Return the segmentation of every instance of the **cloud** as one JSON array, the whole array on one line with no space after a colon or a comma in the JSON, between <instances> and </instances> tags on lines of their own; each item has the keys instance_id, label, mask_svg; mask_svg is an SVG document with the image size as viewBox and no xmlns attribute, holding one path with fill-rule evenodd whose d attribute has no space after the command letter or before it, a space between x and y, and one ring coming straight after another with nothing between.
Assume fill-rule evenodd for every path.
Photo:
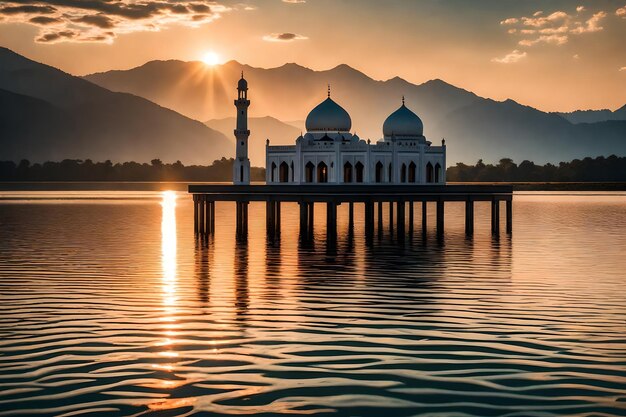
<instances>
[{"instance_id":1,"label":"cloud","mask_svg":"<svg viewBox=\"0 0 626 417\"><path fill-rule=\"evenodd\" d=\"M607 16L606 12L600 11L590 15L584 6L578 6L575 13L570 14L564 11L558 10L546 15L543 11L534 12L531 17L524 16L520 17L510 17L500 22L500 24L510 26L506 33L522 37L517 41L518 45L525 47L531 47L540 44L549 44L558 46L566 44L572 35L580 35L590 33L598 32L603 30L602 22ZM623 14L626 16L626 6Z\"/></svg>"},{"instance_id":2,"label":"cloud","mask_svg":"<svg viewBox=\"0 0 626 417\"><path fill-rule=\"evenodd\" d=\"M605 12L601 11L594 14L591 18L586 21L584 25L578 24L577 27L572 30L572 33L578 34L585 33L591 33L603 30L603 28L600 23L607 15Z\"/></svg>"},{"instance_id":3,"label":"cloud","mask_svg":"<svg viewBox=\"0 0 626 417\"><path fill-rule=\"evenodd\" d=\"M293 33L271 33L273 34L263 36L263 40L273 42L290 42L296 40L304 40L309 39L305 36Z\"/></svg>"},{"instance_id":4,"label":"cloud","mask_svg":"<svg viewBox=\"0 0 626 417\"><path fill-rule=\"evenodd\" d=\"M572 58L576 60L579 60L580 58L579 54L574 54Z\"/></svg>"},{"instance_id":5,"label":"cloud","mask_svg":"<svg viewBox=\"0 0 626 417\"><path fill-rule=\"evenodd\" d=\"M529 39L524 39L519 41L518 44L522 46L533 46L539 43L542 43L558 45L562 45L568 42L568 36L562 35L543 35L531 40Z\"/></svg>"},{"instance_id":6,"label":"cloud","mask_svg":"<svg viewBox=\"0 0 626 417\"><path fill-rule=\"evenodd\" d=\"M490 61L494 62L504 64L516 63L527 56L527 52L522 52L518 50L513 50L512 52L508 54L501 58L494 58Z\"/></svg>"},{"instance_id":7,"label":"cloud","mask_svg":"<svg viewBox=\"0 0 626 417\"><path fill-rule=\"evenodd\" d=\"M626 71L626 66L622 67L618 70L621 72L622 72Z\"/></svg>"},{"instance_id":8,"label":"cloud","mask_svg":"<svg viewBox=\"0 0 626 417\"><path fill-rule=\"evenodd\" d=\"M626 18L626 6L625 6L616 10L615 13L617 16L624 18Z\"/></svg>"},{"instance_id":9,"label":"cloud","mask_svg":"<svg viewBox=\"0 0 626 417\"><path fill-rule=\"evenodd\" d=\"M209 0L46 0L9 0L1 2L0 11L0 23L24 23L38 26L40 30L35 39L36 42L48 43L63 42L112 42L120 34L144 31L158 31L172 25L181 25L195 27L211 22L232 9Z\"/></svg>"},{"instance_id":10,"label":"cloud","mask_svg":"<svg viewBox=\"0 0 626 417\"><path fill-rule=\"evenodd\" d=\"M281 0L285 3L294 4L299 4L306 3L306 0Z\"/></svg>"}]
</instances>

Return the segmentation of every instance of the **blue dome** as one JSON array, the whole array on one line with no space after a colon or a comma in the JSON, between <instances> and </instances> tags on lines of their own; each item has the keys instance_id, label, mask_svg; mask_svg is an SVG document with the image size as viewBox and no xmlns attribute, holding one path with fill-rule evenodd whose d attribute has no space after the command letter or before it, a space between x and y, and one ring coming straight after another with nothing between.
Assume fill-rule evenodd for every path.
<instances>
[{"instance_id":1,"label":"blue dome","mask_svg":"<svg viewBox=\"0 0 626 417\"><path fill-rule=\"evenodd\" d=\"M239 80L238 83L238 90L240 90L244 91L248 89L248 85L246 80L243 77L243 73L242 76Z\"/></svg>"},{"instance_id":2,"label":"blue dome","mask_svg":"<svg viewBox=\"0 0 626 417\"><path fill-rule=\"evenodd\" d=\"M339 105L329 97L310 111L306 119L305 125L307 131L333 131L348 132L351 127L351 119L348 113Z\"/></svg>"},{"instance_id":3,"label":"blue dome","mask_svg":"<svg viewBox=\"0 0 626 417\"><path fill-rule=\"evenodd\" d=\"M423 135L423 124L421 119L413 112L406 107L403 102L401 107L388 116L383 125L383 135L386 137L394 136L401 137L417 137Z\"/></svg>"}]
</instances>

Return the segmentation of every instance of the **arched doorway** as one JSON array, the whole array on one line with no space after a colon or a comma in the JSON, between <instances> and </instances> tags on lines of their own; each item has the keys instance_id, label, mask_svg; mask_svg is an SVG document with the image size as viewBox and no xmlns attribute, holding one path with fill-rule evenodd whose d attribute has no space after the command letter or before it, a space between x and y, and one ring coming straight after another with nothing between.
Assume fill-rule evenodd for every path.
<instances>
[{"instance_id":1,"label":"arched doorway","mask_svg":"<svg viewBox=\"0 0 626 417\"><path fill-rule=\"evenodd\" d=\"M328 181L328 167L323 161L318 163L317 170L317 182L320 183L327 183Z\"/></svg>"},{"instance_id":2,"label":"arched doorway","mask_svg":"<svg viewBox=\"0 0 626 417\"><path fill-rule=\"evenodd\" d=\"M294 164L292 160L290 167L291 169L291 182L294 182Z\"/></svg>"},{"instance_id":3,"label":"arched doorway","mask_svg":"<svg viewBox=\"0 0 626 417\"><path fill-rule=\"evenodd\" d=\"M358 183L362 183L364 178L363 174L364 172L364 166L360 161L355 164L356 176L356 182Z\"/></svg>"},{"instance_id":4,"label":"arched doorway","mask_svg":"<svg viewBox=\"0 0 626 417\"><path fill-rule=\"evenodd\" d=\"M343 182L345 183L349 183L353 182L352 177L352 172L353 168L351 163L347 161L344 165L343 176Z\"/></svg>"},{"instance_id":5,"label":"arched doorway","mask_svg":"<svg viewBox=\"0 0 626 417\"><path fill-rule=\"evenodd\" d=\"M314 178L314 175L315 167L313 163L309 161L305 166L305 182L308 183L312 183Z\"/></svg>"},{"instance_id":6,"label":"arched doorway","mask_svg":"<svg viewBox=\"0 0 626 417\"><path fill-rule=\"evenodd\" d=\"M408 182L413 183L417 182L416 181L416 164L413 162L412 161L409 165L408 170Z\"/></svg>"},{"instance_id":7,"label":"arched doorway","mask_svg":"<svg viewBox=\"0 0 626 417\"><path fill-rule=\"evenodd\" d=\"M435 183L439 183L441 180L441 166L438 162L435 166L434 173L434 181Z\"/></svg>"},{"instance_id":8,"label":"arched doorway","mask_svg":"<svg viewBox=\"0 0 626 417\"><path fill-rule=\"evenodd\" d=\"M270 176L270 182L275 182L276 172L276 165L273 161L271 165Z\"/></svg>"},{"instance_id":9,"label":"arched doorway","mask_svg":"<svg viewBox=\"0 0 626 417\"><path fill-rule=\"evenodd\" d=\"M426 166L426 182L428 183L432 183L433 181L434 172L433 171L433 166L429 161Z\"/></svg>"},{"instance_id":10,"label":"arched doorway","mask_svg":"<svg viewBox=\"0 0 626 417\"><path fill-rule=\"evenodd\" d=\"M378 161L375 167L375 182L378 183L382 183L383 177L383 164L379 161Z\"/></svg>"},{"instance_id":11,"label":"arched doorway","mask_svg":"<svg viewBox=\"0 0 626 417\"><path fill-rule=\"evenodd\" d=\"M407 175L406 168L406 164L403 163L401 167L401 174L400 172L401 180L400 178L401 183L405 183L406 181L406 173Z\"/></svg>"},{"instance_id":12,"label":"arched doorway","mask_svg":"<svg viewBox=\"0 0 626 417\"><path fill-rule=\"evenodd\" d=\"M393 175L392 164L390 163L388 167L388 182L393 182Z\"/></svg>"},{"instance_id":13,"label":"arched doorway","mask_svg":"<svg viewBox=\"0 0 626 417\"><path fill-rule=\"evenodd\" d=\"M279 180L282 184L283 183L289 182L289 167L287 163L283 161L279 166Z\"/></svg>"}]
</instances>

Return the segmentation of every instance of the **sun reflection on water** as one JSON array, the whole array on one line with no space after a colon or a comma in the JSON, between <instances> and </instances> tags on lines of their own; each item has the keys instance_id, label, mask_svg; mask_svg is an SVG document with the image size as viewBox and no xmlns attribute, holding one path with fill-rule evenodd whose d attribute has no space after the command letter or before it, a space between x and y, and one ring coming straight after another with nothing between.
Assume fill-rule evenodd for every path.
<instances>
[{"instance_id":1,"label":"sun reflection on water","mask_svg":"<svg viewBox=\"0 0 626 417\"><path fill-rule=\"evenodd\" d=\"M176 195L174 191L164 191L162 194L162 220L161 224L162 266L162 284L163 312L162 321L166 323L163 326L163 340L156 344L169 350L160 352L161 356L174 358L179 355L171 350L172 346L176 343L175 337L177 333L173 329L175 327L177 308L177 245L176 222Z\"/></svg>"}]
</instances>

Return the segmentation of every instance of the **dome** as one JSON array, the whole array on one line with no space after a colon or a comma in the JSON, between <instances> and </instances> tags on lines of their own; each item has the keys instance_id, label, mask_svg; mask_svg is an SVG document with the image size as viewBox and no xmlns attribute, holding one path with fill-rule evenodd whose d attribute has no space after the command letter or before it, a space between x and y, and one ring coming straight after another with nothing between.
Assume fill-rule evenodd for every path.
<instances>
[{"instance_id":1,"label":"dome","mask_svg":"<svg viewBox=\"0 0 626 417\"><path fill-rule=\"evenodd\" d=\"M405 106L404 101L401 107L388 116L383 125L383 135L386 137L394 136L403 137L415 137L423 135L423 124L421 119L413 112Z\"/></svg>"},{"instance_id":2,"label":"dome","mask_svg":"<svg viewBox=\"0 0 626 417\"><path fill-rule=\"evenodd\" d=\"M307 131L337 131L346 132L350 130L351 126L351 119L348 113L339 105L329 97L310 111L306 119L305 125Z\"/></svg>"},{"instance_id":3,"label":"dome","mask_svg":"<svg viewBox=\"0 0 626 417\"><path fill-rule=\"evenodd\" d=\"M246 90L248 89L248 85L246 80L243 77L243 71L240 80L239 78L238 85L238 90Z\"/></svg>"}]
</instances>

